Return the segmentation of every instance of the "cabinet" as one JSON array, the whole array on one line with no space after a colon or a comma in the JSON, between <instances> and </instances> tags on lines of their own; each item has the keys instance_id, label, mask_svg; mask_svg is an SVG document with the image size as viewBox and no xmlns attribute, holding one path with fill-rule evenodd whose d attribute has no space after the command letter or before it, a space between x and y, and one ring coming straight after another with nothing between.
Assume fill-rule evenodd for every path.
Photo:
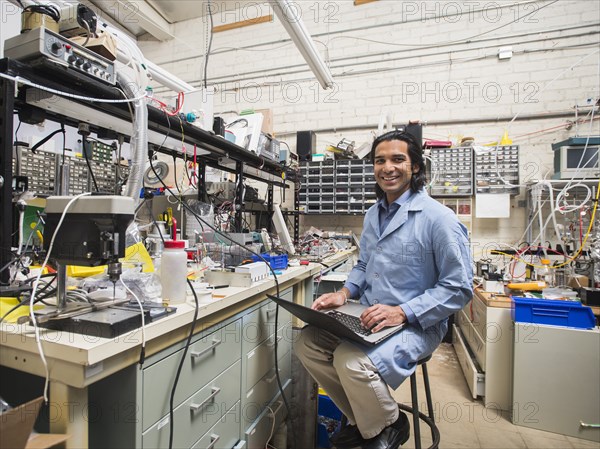
<instances>
[{"instance_id":1,"label":"cabinet","mask_svg":"<svg viewBox=\"0 0 600 449\"><path fill-rule=\"evenodd\" d=\"M271 437L271 429L276 429L286 416L286 411L280 394L277 380L275 358L277 356L280 381L284 390L288 390L291 383L291 314L280 308L277 329L275 325L276 304L268 302L242 318L243 327L242 342L242 377L241 384L242 398L241 431L248 448L264 448ZM282 298L292 301L292 291L288 290L281 293Z\"/></svg>"},{"instance_id":2,"label":"cabinet","mask_svg":"<svg viewBox=\"0 0 600 449\"><path fill-rule=\"evenodd\" d=\"M343 160L337 161L327 160L320 162L307 162L302 164L300 168L301 178L301 187L298 194L299 209L308 214L364 214L376 201L374 170L373 166L370 162L363 160Z\"/></svg>"},{"instance_id":3,"label":"cabinet","mask_svg":"<svg viewBox=\"0 0 600 449\"><path fill-rule=\"evenodd\" d=\"M281 310L275 327L275 307L271 301L264 301L228 319L207 328L193 337L182 368L173 402L173 448L264 448L273 432L286 418L286 412L275 374L275 357L277 356L280 379L285 390L291 390L291 315ZM184 342L180 342L146 359L143 369L133 365L89 387L89 409L97 411L98 418L90 421L90 447L155 448L169 446L170 422L169 410L171 390L174 378L184 350ZM291 301L293 291L289 288L280 294Z\"/></svg>"},{"instance_id":4,"label":"cabinet","mask_svg":"<svg viewBox=\"0 0 600 449\"><path fill-rule=\"evenodd\" d=\"M516 196L519 192L519 146L496 146L483 149L480 148L475 151L475 171L476 193L509 193Z\"/></svg>"},{"instance_id":5,"label":"cabinet","mask_svg":"<svg viewBox=\"0 0 600 449\"><path fill-rule=\"evenodd\" d=\"M457 148L433 148L430 150L431 166L431 180L430 193L432 197L447 196L469 196L473 195L473 162L472 155L473 151L471 147L461 147Z\"/></svg>"},{"instance_id":6,"label":"cabinet","mask_svg":"<svg viewBox=\"0 0 600 449\"><path fill-rule=\"evenodd\" d=\"M504 297L494 297L475 288L475 293L471 301L456 315L453 327L453 342L460 364L473 397L482 396L487 407L505 410L511 410L513 326L509 299Z\"/></svg>"},{"instance_id":7,"label":"cabinet","mask_svg":"<svg viewBox=\"0 0 600 449\"><path fill-rule=\"evenodd\" d=\"M596 424L600 422L600 329L585 330L525 323L515 323L514 342L514 379L512 420L514 424L600 442L600 428L584 426L580 423Z\"/></svg>"}]
</instances>

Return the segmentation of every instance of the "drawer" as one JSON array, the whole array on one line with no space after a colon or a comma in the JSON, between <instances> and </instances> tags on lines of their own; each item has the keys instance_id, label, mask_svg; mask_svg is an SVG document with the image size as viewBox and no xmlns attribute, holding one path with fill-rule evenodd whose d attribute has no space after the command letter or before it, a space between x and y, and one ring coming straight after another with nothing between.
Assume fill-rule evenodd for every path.
<instances>
[{"instance_id":1,"label":"drawer","mask_svg":"<svg viewBox=\"0 0 600 449\"><path fill-rule=\"evenodd\" d=\"M237 420L237 425L239 429L239 419L235 417L227 417L229 411L240 399L240 391L239 387L241 378L240 361L237 362L199 391L190 397L174 410L174 435L173 446L179 448L183 447L188 448L210 429L219 419L224 418L228 420ZM169 435L169 418L168 414L143 434L142 443L144 448L168 447Z\"/></svg>"},{"instance_id":2,"label":"drawer","mask_svg":"<svg viewBox=\"0 0 600 449\"><path fill-rule=\"evenodd\" d=\"M243 406L242 411L242 428L247 428L263 411L265 407L279 392L279 388L275 373L275 366L253 386L246 392L242 399ZM283 386L291 379L291 352L288 352L278 360L280 379Z\"/></svg>"},{"instance_id":3,"label":"drawer","mask_svg":"<svg viewBox=\"0 0 600 449\"><path fill-rule=\"evenodd\" d=\"M466 343L468 344L470 349L473 353L483 372L486 372L486 344L476 329L472 322L470 322L464 310L461 310L458 314L458 322Z\"/></svg>"},{"instance_id":4,"label":"drawer","mask_svg":"<svg viewBox=\"0 0 600 449\"><path fill-rule=\"evenodd\" d=\"M465 344L461 331L456 325L453 325L453 345L458 359L468 385L474 399L478 396L484 396L485 392L485 374L479 372L475 364L471 358L469 351Z\"/></svg>"},{"instance_id":5,"label":"drawer","mask_svg":"<svg viewBox=\"0 0 600 449\"><path fill-rule=\"evenodd\" d=\"M248 353L244 358L246 378L245 386L250 386L254 385L270 370L274 367L275 357L274 359L275 339L275 334L270 337ZM279 330L277 334L278 344L278 354L285 354L290 351L292 342L290 338L287 337L291 335L291 323L288 323L285 327Z\"/></svg>"},{"instance_id":6,"label":"drawer","mask_svg":"<svg viewBox=\"0 0 600 449\"><path fill-rule=\"evenodd\" d=\"M270 300L265 305L246 315L242 319L242 354L246 354L267 338L269 336L275 332L275 326L276 304ZM278 325L279 327L291 321L291 314L283 308L279 308L278 319ZM280 296L291 301L292 297L292 290L288 289Z\"/></svg>"},{"instance_id":7,"label":"drawer","mask_svg":"<svg viewBox=\"0 0 600 449\"><path fill-rule=\"evenodd\" d=\"M474 297L471 303L472 322L479 335L480 335L484 342L487 342L487 307L478 297Z\"/></svg>"},{"instance_id":8,"label":"drawer","mask_svg":"<svg viewBox=\"0 0 600 449\"><path fill-rule=\"evenodd\" d=\"M174 402L175 407L188 397L196 392L240 358L240 320L231 324L197 340L190 345L180 376ZM169 407L170 394L178 364L183 353L182 349L149 367L144 370L142 392L143 390L143 426L144 430L168 413Z\"/></svg>"},{"instance_id":9,"label":"drawer","mask_svg":"<svg viewBox=\"0 0 600 449\"><path fill-rule=\"evenodd\" d=\"M240 402L237 402L234 407L227 412L213 427L192 446L192 449L231 449L238 443L240 434L239 424Z\"/></svg>"},{"instance_id":10,"label":"drawer","mask_svg":"<svg viewBox=\"0 0 600 449\"><path fill-rule=\"evenodd\" d=\"M287 415L287 411L283 400L280 393L269 405L254 422L246 431L244 435L248 449L264 449L269 440L272 436L272 434L281 424L285 419ZM284 391L289 398L289 392L291 381L284 385Z\"/></svg>"}]
</instances>

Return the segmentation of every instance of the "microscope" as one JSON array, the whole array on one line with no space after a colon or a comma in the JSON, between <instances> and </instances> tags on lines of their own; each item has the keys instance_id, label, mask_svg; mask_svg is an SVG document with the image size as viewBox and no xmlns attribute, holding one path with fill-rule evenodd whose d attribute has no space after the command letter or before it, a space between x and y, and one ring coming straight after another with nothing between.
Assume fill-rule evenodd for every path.
<instances>
[{"instance_id":1,"label":"microscope","mask_svg":"<svg viewBox=\"0 0 600 449\"><path fill-rule=\"evenodd\" d=\"M109 195L92 195L79 197L67 208L73 197L67 196L55 196L47 198L45 213L46 221L44 228L44 250L51 251L50 259L57 267L57 307L56 312L39 320L40 324L46 327L63 329L78 332L78 327L98 323L98 327L108 325L108 331L97 329L92 334L101 336L114 335L114 330L123 320L132 318L123 311L102 314L90 304L68 304L66 296L66 265L91 266L107 265L107 273L113 284L113 300L116 283L122 272L119 258L125 255L126 241L125 237L127 228L134 218L135 205L133 198ZM54 236L53 248L49 247Z\"/></svg>"}]
</instances>

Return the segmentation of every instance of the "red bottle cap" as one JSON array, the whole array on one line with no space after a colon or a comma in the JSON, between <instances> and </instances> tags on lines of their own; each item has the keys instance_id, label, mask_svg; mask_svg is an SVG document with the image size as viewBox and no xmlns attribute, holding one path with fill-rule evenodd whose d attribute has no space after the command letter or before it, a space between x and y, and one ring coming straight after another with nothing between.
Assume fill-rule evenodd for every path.
<instances>
[{"instance_id":1,"label":"red bottle cap","mask_svg":"<svg viewBox=\"0 0 600 449\"><path fill-rule=\"evenodd\" d=\"M176 240L165 240L164 245L165 249L184 249L185 247L185 242L182 240L174 241Z\"/></svg>"}]
</instances>

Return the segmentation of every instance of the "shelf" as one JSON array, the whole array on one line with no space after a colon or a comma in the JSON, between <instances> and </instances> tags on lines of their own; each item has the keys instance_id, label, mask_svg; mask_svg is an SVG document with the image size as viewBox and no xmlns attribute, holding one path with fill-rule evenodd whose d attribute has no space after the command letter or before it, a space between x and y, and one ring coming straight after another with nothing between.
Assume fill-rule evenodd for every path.
<instances>
[{"instance_id":1,"label":"shelf","mask_svg":"<svg viewBox=\"0 0 600 449\"><path fill-rule=\"evenodd\" d=\"M0 159L2 163L0 170L0 263L2 267L12 259L13 209L12 183L13 177L13 117L16 110L24 118L33 115L76 128L81 120L88 122L92 133L108 128L117 128L129 143L133 130L129 106L125 103L102 103L70 98L62 103L58 112L58 98L47 98L22 83L17 88L13 81L0 77ZM247 150L213 133L182 121L176 116L169 116L149 103L148 108L148 134L154 134L149 148L180 158L193 156L194 147L203 151L197 156L202 172L208 166L232 173L241 178L248 178L267 183L271 192L271 200L264 209L254 204L246 204L244 210L236 211L236 223L240 229L243 211L267 211L272 205L272 189L273 185L287 187L281 176L284 167L277 162L266 160ZM0 73L28 80L39 85L62 92L83 97L112 100L123 99L123 94L117 87L105 84L75 69L57 64L42 57L28 64L6 58L0 60ZM184 143L186 147L185 154L179 145L170 149L163 146L161 138L156 143L156 133ZM0 274L2 282L8 281L8 269ZM98 119L82 118L82 113ZM29 101L33 104L27 103L27 92L31 92ZM77 171L80 176L84 173L83 169ZM26 121L31 124L37 120ZM40 186L49 190L48 186Z\"/></svg>"},{"instance_id":2,"label":"shelf","mask_svg":"<svg viewBox=\"0 0 600 449\"><path fill-rule=\"evenodd\" d=\"M184 142L189 145L188 156L193 156L193 144L209 153L199 157L210 165L228 171L232 169L222 166L223 158L230 159L261 168L262 171L280 176L283 168L280 164L264 159L221 137L188 123L181 123L178 117L171 117L152 105L148 105L148 129L179 140L183 137ZM114 87L101 83L78 72L43 60L34 67L9 59L0 59L0 72L13 76L20 76L38 84L57 90L84 96L107 99L123 99L122 94ZM95 103L76 101L76 102L130 123L131 117L127 105L123 103ZM43 111L48 118L76 127L78 122L77 117L64 116L50 111ZM25 88L19 88L19 94L15 101L15 107L17 111L32 107L25 102ZM162 148L160 151L183 158L183 153ZM98 127L90 123L91 132L96 132Z\"/></svg>"}]
</instances>

